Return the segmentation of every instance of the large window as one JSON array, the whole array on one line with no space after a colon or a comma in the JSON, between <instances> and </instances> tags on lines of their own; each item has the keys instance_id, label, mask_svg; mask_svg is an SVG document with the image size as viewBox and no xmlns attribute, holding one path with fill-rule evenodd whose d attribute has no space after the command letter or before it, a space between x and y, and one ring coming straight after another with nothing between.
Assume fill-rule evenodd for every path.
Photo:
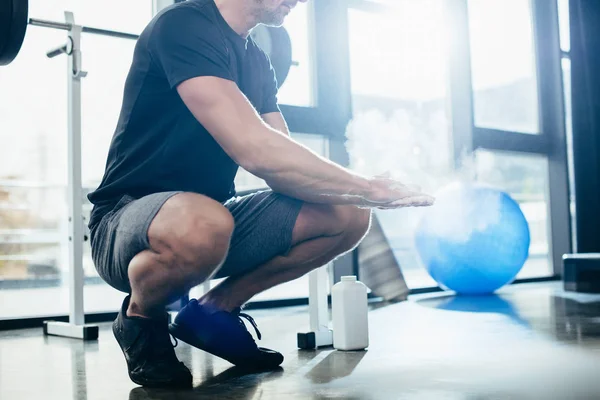
<instances>
[{"instance_id":1,"label":"large window","mask_svg":"<svg viewBox=\"0 0 600 400\"><path fill-rule=\"evenodd\" d=\"M450 178L453 161L448 87L447 26L444 0L411 1L401 0L385 10L370 7L350 8L348 16L352 94L354 117L347 130L348 141L347 145L352 169L371 176L386 172L406 182L420 184L426 191L433 191ZM422 211L416 208L376 212L410 287L432 286L434 283L421 265L414 246L414 232Z\"/></svg>"},{"instance_id":2,"label":"large window","mask_svg":"<svg viewBox=\"0 0 600 400\"><path fill-rule=\"evenodd\" d=\"M561 50L565 52L570 52L570 38L569 5L569 0L558 0L559 27L560 37Z\"/></svg>"},{"instance_id":3,"label":"large window","mask_svg":"<svg viewBox=\"0 0 600 400\"><path fill-rule=\"evenodd\" d=\"M311 107L315 106L314 68L313 45L313 5L310 1L309 3L298 3L296 7L293 11L286 19L284 26L290 35L292 43L292 65L288 77L281 87L278 95L278 99L281 104L291 105L305 107Z\"/></svg>"},{"instance_id":4,"label":"large window","mask_svg":"<svg viewBox=\"0 0 600 400\"><path fill-rule=\"evenodd\" d=\"M531 0L468 0L472 78L474 98L474 119L477 126L488 128L534 134L539 132L538 94L537 85L535 49Z\"/></svg>"},{"instance_id":5,"label":"large window","mask_svg":"<svg viewBox=\"0 0 600 400\"><path fill-rule=\"evenodd\" d=\"M476 155L475 171L477 180L504 190L518 203L529 225L531 240L529 252L529 257L517 278L527 278L549 276L553 274L549 251L549 229L548 217L549 213L548 178L548 163L545 157L532 155L484 150L477 150Z\"/></svg>"},{"instance_id":6,"label":"large window","mask_svg":"<svg viewBox=\"0 0 600 400\"><path fill-rule=\"evenodd\" d=\"M0 76L0 302L0 318L63 314L68 311L67 264L66 220L67 144L67 95L66 62L64 57L48 59L45 52L67 41L65 32L30 26L22 50L14 63L2 69ZM82 149L84 190L93 189L102 177L108 147L120 109L124 81L131 61L135 42L131 41L83 34L82 43L84 69L89 72L82 85L83 140ZM134 0L123 3L114 0L94 3L59 0L48 1L32 0L30 4L30 15L35 18L64 21L64 10L74 11L77 23L128 32L139 33L152 17L152 2L148 0ZM121 295L102 286L89 256L89 244L86 242L84 262L86 285L84 293L86 312L113 310ZM91 210L87 200L84 206L86 215Z\"/></svg>"},{"instance_id":7,"label":"large window","mask_svg":"<svg viewBox=\"0 0 600 400\"><path fill-rule=\"evenodd\" d=\"M389 100L403 100L414 103L421 103L445 98L446 93L447 75L446 62L447 36L445 32L444 1L436 0L409 1L399 0L397 6L388 15L361 9L349 9L349 33L352 89L355 112L372 107L373 98Z\"/></svg>"},{"instance_id":8,"label":"large window","mask_svg":"<svg viewBox=\"0 0 600 400\"><path fill-rule=\"evenodd\" d=\"M540 38L536 18L547 18L533 0L467 0L463 2L439 0L415 1L406 0L378 1L356 0L349 2L348 21L354 118L347 130L351 167L370 176L387 171L406 182L419 184L427 191L434 192L452 180L473 179L505 191L518 202L529 223L531 234L530 256L518 278L545 277L555 274L551 213L561 213L551 207L551 192L555 196L566 195L566 186L556 179L550 179L550 154L544 144L558 139L549 137L549 131L561 131L542 119L554 103L540 97L541 73L546 80L551 66L537 64L541 40L549 40L550 35ZM411 288L436 285L422 266L414 245L414 231L424 210L405 209L375 212ZM568 64L566 59L563 63L567 74Z\"/></svg>"},{"instance_id":9,"label":"large window","mask_svg":"<svg viewBox=\"0 0 600 400\"><path fill-rule=\"evenodd\" d=\"M473 139L479 149L475 154L475 166L477 179L503 189L518 201L529 223L531 235L530 256L518 278L544 277L559 273L562 254L570 249L568 209L560 207L568 197L567 162L562 153L565 149L564 117L558 113L563 110L554 99L563 95L560 86L560 51L558 38L559 28L557 15L561 12L550 2L531 0L469 0L467 11L469 23L470 63L472 71Z\"/></svg>"},{"instance_id":10,"label":"large window","mask_svg":"<svg viewBox=\"0 0 600 400\"><path fill-rule=\"evenodd\" d=\"M552 224L556 208L552 198L563 189L551 176L556 165L548 149L560 148L546 136L548 101L541 93L548 65L538 63L541 40L536 22L542 0L377 0L349 0L347 18L348 42L340 41L340 58L348 44L353 118L347 129L349 161L353 169L372 176L389 171L393 176L433 192L458 176L454 168L463 155L455 143L466 140L472 148L472 173L478 180L506 190L519 202L529 222L532 235L531 256L519 277L538 277L552 274L555 261ZM64 57L47 59L45 52L65 42L66 34L60 31L29 26L24 47L15 62L0 73L0 305L0 318L63 314L68 311L68 291L66 287L67 247L65 240L67 161L67 87ZM94 190L103 175L107 152L120 110L123 86L132 56L133 41L83 34L83 68L90 73L83 81L83 175L85 190ZM294 65L279 94L280 103L300 112L293 131L332 134L333 140L321 135L294 133L293 137L323 156L340 156L339 133L298 127L304 123L314 128L314 121L306 121L306 108L318 107L316 72L328 69L312 65L332 56L331 52L320 52L320 60L314 55L319 43L313 36L316 29L313 9L315 2L301 3L285 23L292 39ZM74 11L78 23L139 34L152 16L152 0L85 2L73 0L30 0L31 17L63 21L63 10ZM411 288L434 285L422 266L413 245L415 227L423 210L376 211ZM103 284L94 270L86 243L84 265L86 278L85 299L86 312L116 310L123 295ZM560 24L564 92L567 103L567 133L570 133L570 74L567 0L557 0ZM464 5L465 36L460 48L468 49L462 67L456 63L450 41L458 30L450 6ZM306 297L306 277L257 296L256 300ZM245 191L266 187L263 181L241 170L236 179L238 190ZM462 84L470 99L470 104L455 103ZM465 116L469 126L453 131L457 119ZM457 71L468 75L468 81L456 83ZM327 76L344 81L344 70ZM342 104L350 93L336 93ZM317 116L327 116L330 110L322 109Z\"/></svg>"}]
</instances>

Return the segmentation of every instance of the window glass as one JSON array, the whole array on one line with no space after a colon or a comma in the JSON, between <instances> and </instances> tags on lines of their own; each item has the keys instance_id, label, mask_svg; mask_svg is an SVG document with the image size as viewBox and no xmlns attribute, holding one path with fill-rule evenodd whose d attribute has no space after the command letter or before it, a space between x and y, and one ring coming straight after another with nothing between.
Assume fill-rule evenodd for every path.
<instances>
[{"instance_id":1,"label":"window glass","mask_svg":"<svg viewBox=\"0 0 600 400\"><path fill-rule=\"evenodd\" d=\"M482 182L491 185L507 192L513 199L517 201L529 224L531 239L529 257L517 278L525 278L545 276L551 276L553 272L552 264L549 253L549 224L548 163L546 158L542 156L526 155L516 153L480 150L476 151L476 167L477 179Z\"/></svg>"},{"instance_id":2,"label":"window glass","mask_svg":"<svg viewBox=\"0 0 600 400\"><path fill-rule=\"evenodd\" d=\"M443 1L435 0L398 0L397 12L385 14L376 13L355 9L349 9L349 34L352 90L354 96L355 108L363 109L363 102L368 102L365 107L371 106L373 101L391 99L415 101L424 101L445 96L447 79L446 56L447 36L445 32L444 6Z\"/></svg>"},{"instance_id":3,"label":"window glass","mask_svg":"<svg viewBox=\"0 0 600 400\"><path fill-rule=\"evenodd\" d=\"M474 101L474 120L476 126L501 130L534 134L539 133L539 119L535 48L533 29L533 18L530 0L468 0L472 77Z\"/></svg>"},{"instance_id":4,"label":"window glass","mask_svg":"<svg viewBox=\"0 0 600 400\"><path fill-rule=\"evenodd\" d=\"M281 87L278 94L278 100L280 104L299 106L306 107L311 107L315 105L314 96L314 67L313 63L314 45L312 39L312 13L313 7L312 2L306 3L298 3L294 10L287 16L284 25L290 36L292 45L292 65L288 77Z\"/></svg>"},{"instance_id":5,"label":"window glass","mask_svg":"<svg viewBox=\"0 0 600 400\"><path fill-rule=\"evenodd\" d=\"M0 305L0 318L13 318L67 314L69 299L67 277L68 244L66 240L67 192L67 86L65 57L48 59L45 54L66 40L66 32L30 26L21 53L11 65L3 68L0 77L0 144L0 185ZM124 84L133 53L134 41L84 34L82 38L83 66L88 73L82 84L82 147L84 192L95 189L103 176L108 149L119 115ZM91 3L66 0L31 0L30 16L42 19L64 21L63 10L75 11L76 22L96 27L139 33L152 17L152 2L148 0L133 0L123 3L114 1ZM115 311L118 307L123 295L102 282L96 272L90 256L89 241L84 246L85 293L85 312ZM294 18L288 21L292 37L305 36L306 46L299 45L294 56L298 63L290 74L290 84L299 79L302 90L299 103L307 102L310 86L306 81L310 63L308 51L308 28L302 26L303 18L308 18L308 10L300 4ZM300 134L293 136L322 155L328 154L326 140L317 136ZM256 188L258 184L241 179L241 187ZM92 206L85 200L83 213L88 216Z\"/></svg>"},{"instance_id":6,"label":"window glass","mask_svg":"<svg viewBox=\"0 0 600 400\"><path fill-rule=\"evenodd\" d=\"M0 75L0 305L0 318L48 315L55 312L68 313L68 294L65 290L66 264L63 259L66 244L59 233L65 228L67 171L66 163L67 129L66 102L66 66L64 58L47 59L45 52L65 41L65 32L29 26L25 42L19 55L11 65L2 68ZM37 297L41 293L51 293L51 298Z\"/></svg>"},{"instance_id":7,"label":"window glass","mask_svg":"<svg viewBox=\"0 0 600 400\"><path fill-rule=\"evenodd\" d=\"M558 2L559 27L560 33L560 37L561 49L566 52L570 52L570 29L569 0L557 0Z\"/></svg>"},{"instance_id":8,"label":"window glass","mask_svg":"<svg viewBox=\"0 0 600 400\"><path fill-rule=\"evenodd\" d=\"M398 0L386 13L349 9L349 29L352 95L354 117L347 129L347 145L352 169L370 176L389 171L391 175L405 182L420 184L425 191L434 192L451 177L453 161L448 85L448 75L446 5L444 0ZM415 288L436 285L421 264L414 245L414 232L423 210L415 209L375 211L409 286Z\"/></svg>"},{"instance_id":9,"label":"window glass","mask_svg":"<svg viewBox=\"0 0 600 400\"><path fill-rule=\"evenodd\" d=\"M565 117L566 137L568 161L569 185L570 199L571 226L574 248L575 250L577 247L576 211L575 202L576 198L574 168L573 132L572 109L571 76L571 62L569 58L562 58L562 64L564 96Z\"/></svg>"}]
</instances>

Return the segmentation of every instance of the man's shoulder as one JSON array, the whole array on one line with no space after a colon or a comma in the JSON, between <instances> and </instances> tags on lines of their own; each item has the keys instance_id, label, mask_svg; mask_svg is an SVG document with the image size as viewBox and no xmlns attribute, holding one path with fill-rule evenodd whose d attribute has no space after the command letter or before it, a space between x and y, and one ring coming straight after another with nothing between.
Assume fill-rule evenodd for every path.
<instances>
[{"instance_id":1,"label":"man's shoulder","mask_svg":"<svg viewBox=\"0 0 600 400\"><path fill-rule=\"evenodd\" d=\"M271 64L270 58L266 51L251 37L248 37L248 44L247 48L255 54L260 63L262 67L266 68L270 68Z\"/></svg>"},{"instance_id":2,"label":"man's shoulder","mask_svg":"<svg viewBox=\"0 0 600 400\"><path fill-rule=\"evenodd\" d=\"M190 11L196 11L204 13L209 13L213 10L209 7L213 2L213 0L188 0L186 1L176 2L160 11L158 15L162 15L171 13L177 11L185 10Z\"/></svg>"},{"instance_id":3,"label":"man's shoulder","mask_svg":"<svg viewBox=\"0 0 600 400\"><path fill-rule=\"evenodd\" d=\"M212 0L186 0L188 1L178 2L162 10L155 18L155 26L160 26L164 24L184 24L187 22L193 22L194 26L205 27L205 23L212 24L216 24L217 23L212 6L210 7Z\"/></svg>"}]
</instances>

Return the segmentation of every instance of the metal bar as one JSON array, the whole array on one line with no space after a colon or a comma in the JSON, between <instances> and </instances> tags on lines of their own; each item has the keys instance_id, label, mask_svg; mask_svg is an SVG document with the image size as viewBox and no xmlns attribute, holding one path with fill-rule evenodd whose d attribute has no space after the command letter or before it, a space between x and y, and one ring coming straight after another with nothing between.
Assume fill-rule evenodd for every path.
<instances>
[{"instance_id":1,"label":"metal bar","mask_svg":"<svg viewBox=\"0 0 600 400\"><path fill-rule=\"evenodd\" d=\"M0 180L0 187L13 188L41 189L64 189L67 184L61 183L52 183L54 182L47 183L35 181L15 180Z\"/></svg>"},{"instance_id":2,"label":"metal bar","mask_svg":"<svg viewBox=\"0 0 600 400\"><path fill-rule=\"evenodd\" d=\"M455 168L461 168L465 157L471 157L474 146L474 134L473 130L474 122L471 59L471 53L469 23L468 5L466 0L451 0L446 2L447 12L450 29L450 64L448 73L449 77L450 98L452 121L453 155Z\"/></svg>"},{"instance_id":3,"label":"metal bar","mask_svg":"<svg viewBox=\"0 0 600 400\"><path fill-rule=\"evenodd\" d=\"M81 144L82 140L81 85L81 76L79 68L81 57L81 27L72 23L74 19L71 13L65 12L66 20L70 22L69 37L72 43L72 50L68 58L68 105L69 109L68 128L68 166L69 174L68 178L69 224L69 275L70 297L70 325L84 325L83 289L84 280L83 261L83 228L82 199L83 195L82 186Z\"/></svg>"},{"instance_id":4,"label":"metal bar","mask_svg":"<svg viewBox=\"0 0 600 400\"><path fill-rule=\"evenodd\" d=\"M310 272L309 275L309 302L310 328L312 332L317 332L323 330L328 330L329 321L328 302L328 287L327 283L328 277L328 273L327 269L330 265L326 265Z\"/></svg>"},{"instance_id":5,"label":"metal bar","mask_svg":"<svg viewBox=\"0 0 600 400\"><path fill-rule=\"evenodd\" d=\"M318 107L318 90L319 78L317 70L318 61L314 55L316 54L317 42L315 10L315 2L307 2L308 11L307 15L308 39L308 45L312 55L310 62L310 69L309 76L312 77L310 84L310 104L314 107ZM292 61L292 65L300 65L296 61Z\"/></svg>"},{"instance_id":6,"label":"metal bar","mask_svg":"<svg viewBox=\"0 0 600 400\"><path fill-rule=\"evenodd\" d=\"M562 275L563 269L563 255L571 252L572 246L568 170L564 93L562 82L562 74L558 10L556 1L534 0L532 4L534 33L536 47L540 119L542 132L547 139L548 173L548 235L550 243L550 253L554 275Z\"/></svg>"},{"instance_id":7,"label":"metal bar","mask_svg":"<svg viewBox=\"0 0 600 400\"><path fill-rule=\"evenodd\" d=\"M125 39L136 40L139 38L139 35L109 30L97 28L87 27L84 26L82 29L82 32L85 33L100 35Z\"/></svg>"},{"instance_id":8,"label":"metal bar","mask_svg":"<svg viewBox=\"0 0 600 400\"><path fill-rule=\"evenodd\" d=\"M57 56L68 52L68 47L67 45L63 45L59 47L49 51L46 54L48 58L53 58Z\"/></svg>"},{"instance_id":9,"label":"metal bar","mask_svg":"<svg viewBox=\"0 0 600 400\"><path fill-rule=\"evenodd\" d=\"M62 22L58 22L45 20L30 18L28 24L34 26L49 28L63 30L67 30L67 31L71 29L71 24L66 23Z\"/></svg>"},{"instance_id":10,"label":"metal bar","mask_svg":"<svg viewBox=\"0 0 600 400\"><path fill-rule=\"evenodd\" d=\"M549 153L550 149L550 141L547 134L526 134L487 128L474 127L473 132L473 142L474 148L483 148L493 150L527 153L540 154L545 155Z\"/></svg>"},{"instance_id":11,"label":"metal bar","mask_svg":"<svg viewBox=\"0 0 600 400\"><path fill-rule=\"evenodd\" d=\"M126 39L135 40L139 39L139 35L105 29L83 26L82 28L82 32L92 34ZM73 26L72 24L58 22L39 19L29 18L29 25L47 28L62 30L71 30Z\"/></svg>"},{"instance_id":12,"label":"metal bar","mask_svg":"<svg viewBox=\"0 0 600 400\"><path fill-rule=\"evenodd\" d=\"M54 316L21 318L11 319L0 319L0 331L20 329L35 328L43 327L44 321L49 320L67 322L69 318L65 315L56 315ZM86 317L86 322L91 323L107 322L112 321L116 318L118 312L106 312L104 313L89 313Z\"/></svg>"}]
</instances>

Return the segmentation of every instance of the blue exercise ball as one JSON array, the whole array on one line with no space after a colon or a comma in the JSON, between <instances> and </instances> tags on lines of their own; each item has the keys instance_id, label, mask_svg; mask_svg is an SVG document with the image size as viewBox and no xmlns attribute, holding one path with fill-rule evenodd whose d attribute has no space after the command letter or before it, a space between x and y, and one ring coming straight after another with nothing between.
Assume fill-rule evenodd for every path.
<instances>
[{"instance_id":1,"label":"blue exercise ball","mask_svg":"<svg viewBox=\"0 0 600 400\"><path fill-rule=\"evenodd\" d=\"M436 196L436 204L425 212L417 227L415 240L417 250L427 270L434 280L444 288L464 294L488 294L513 281L528 257L530 241L529 226L518 204L506 193L486 186L470 183L454 183L441 190Z\"/></svg>"}]
</instances>

